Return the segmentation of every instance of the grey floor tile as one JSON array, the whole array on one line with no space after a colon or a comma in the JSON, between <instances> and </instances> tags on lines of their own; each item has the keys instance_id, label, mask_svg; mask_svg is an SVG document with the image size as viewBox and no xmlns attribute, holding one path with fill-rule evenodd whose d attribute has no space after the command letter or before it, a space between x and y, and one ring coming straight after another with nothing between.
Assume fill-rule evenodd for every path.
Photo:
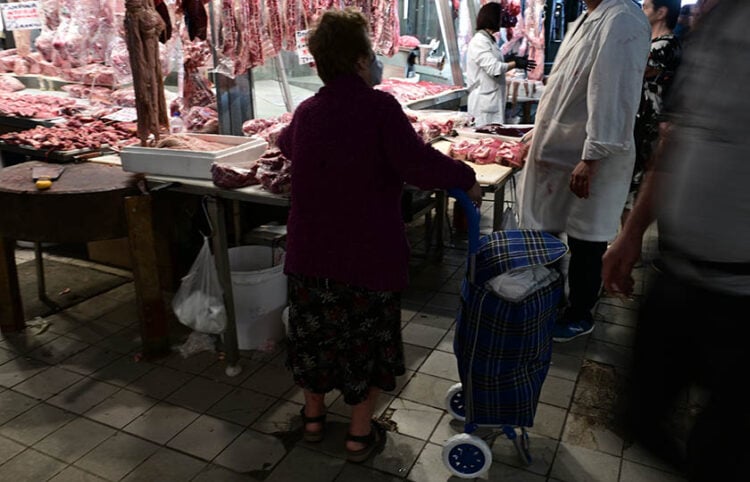
<instances>
[{"instance_id":1,"label":"grey floor tile","mask_svg":"<svg viewBox=\"0 0 750 482\"><path fill-rule=\"evenodd\" d=\"M208 352L204 351L185 358L177 352L175 352L164 361L164 365L174 369L193 374L199 374L205 371L210 366L217 362L219 359L219 355L214 352Z\"/></svg>"},{"instance_id":2,"label":"grey floor tile","mask_svg":"<svg viewBox=\"0 0 750 482\"><path fill-rule=\"evenodd\" d=\"M48 331L62 335L66 334L73 330L78 328L87 323L87 320L83 320L79 317L72 314L67 311L62 311L51 315L44 318L45 321L49 323Z\"/></svg>"},{"instance_id":3,"label":"grey floor tile","mask_svg":"<svg viewBox=\"0 0 750 482\"><path fill-rule=\"evenodd\" d=\"M298 446L293 449L279 464L265 481L272 482L284 482L296 480L303 480L311 482L329 482L335 480L337 475L341 472L346 462L344 460Z\"/></svg>"},{"instance_id":4,"label":"grey floor tile","mask_svg":"<svg viewBox=\"0 0 750 482\"><path fill-rule=\"evenodd\" d=\"M259 417L251 426L252 429L268 434L290 432L298 429L301 425L301 420L299 416L300 405L282 400L280 400Z\"/></svg>"},{"instance_id":5,"label":"grey floor tile","mask_svg":"<svg viewBox=\"0 0 750 482\"><path fill-rule=\"evenodd\" d=\"M125 482L181 482L191 480L196 475L205 467L206 463L194 458L166 448L161 448L144 462L126 476L123 480Z\"/></svg>"},{"instance_id":6,"label":"grey floor tile","mask_svg":"<svg viewBox=\"0 0 750 482\"><path fill-rule=\"evenodd\" d=\"M28 355L33 358L51 364L56 364L88 348L89 344L65 336L61 336L53 340L30 352Z\"/></svg>"},{"instance_id":7,"label":"grey floor tile","mask_svg":"<svg viewBox=\"0 0 750 482\"><path fill-rule=\"evenodd\" d=\"M113 298L118 301L123 302L128 306L134 304L136 295L134 282L129 282L112 289L102 294L108 298Z\"/></svg>"},{"instance_id":8,"label":"grey floor tile","mask_svg":"<svg viewBox=\"0 0 750 482\"><path fill-rule=\"evenodd\" d=\"M0 436L0 465L1 465L21 452L27 448L26 446L14 441L4 437ZM2 470L0 467L0 473Z\"/></svg>"},{"instance_id":9,"label":"grey floor tile","mask_svg":"<svg viewBox=\"0 0 750 482\"><path fill-rule=\"evenodd\" d=\"M205 415L198 418L170 441L167 445L204 460L211 461L233 441L244 430L243 426Z\"/></svg>"},{"instance_id":10,"label":"grey floor tile","mask_svg":"<svg viewBox=\"0 0 750 482\"><path fill-rule=\"evenodd\" d=\"M398 395L401 391L409 382L416 372L411 370L407 369L404 375L398 376L396 378L396 385L393 390L388 391L382 393L389 395Z\"/></svg>"},{"instance_id":11,"label":"grey floor tile","mask_svg":"<svg viewBox=\"0 0 750 482\"><path fill-rule=\"evenodd\" d=\"M411 322L443 329L447 330L451 328L455 321L455 313L447 312L440 310L433 310L438 312L436 313L430 312L423 310L418 313L411 321Z\"/></svg>"},{"instance_id":12,"label":"grey floor tile","mask_svg":"<svg viewBox=\"0 0 750 482\"><path fill-rule=\"evenodd\" d=\"M628 327L635 328L637 324L638 313L637 309L630 309L608 303L598 303L596 311L596 316L609 322Z\"/></svg>"},{"instance_id":13,"label":"grey floor tile","mask_svg":"<svg viewBox=\"0 0 750 482\"><path fill-rule=\"evenodd\" d=\"M137 325L133 325L121 329L97 343L99 347L119 353L124 354L132 354L141 350L143 345L140 335L140 329Z\"/></svg>"},{"instance_id":14,"label":"grey floor tile","mask_svg":"<svg viewBox=\"0 0 750 482\"><path fill-rule=\"evenodd\" d=\"M40 402L35 399L11 390L5 390L0 393L0 425L28 410Z\"/></svg>"},{"instance_id":15,"label":"grey floor tile","mask_svg":"<svg viewBox=\"0 0 750 482\"><path fill-rule=\"evenodd\" d=\"M108 297L104 295L100 295L84 301L67 309L67 312L84 320L94 320L115 309L122 305L122 302L114 298Z\"/></svg>"},{"instance_id":16,"label":"grey floor tile","mask_svg":"<svg viewBox=\"0 0 750 482\"><path fill-rule=\"evenodd\" d=\"M597 321L596 328L592 334L592 339L599 341L628 347L632 347L634 342L636 330L634 328L604 321Z\"/></svg>"},{"instance_id":17,"label":"grey floor tile","mask_svg":"<svg viewBox=\"0 0 750 482\"><path fill-rule=\"evenodd\" d=\"M241 388L236 388L228 394L207 411L208 414L246 426L256 421L270 406L276 402L276 398L264 394Z\"/></svg>"},{"instance_id":18,"label":"grey floor tile","mask_svg":"<svg viewBox=\"0 0 750 482\"><path fill-rule=\"evenodd\" d=\"M31 449L29 449L14 457L4 464L0 470L0 482L39 481L47 480L63 470L66 464Z\"/></svg>"},{"instance_id":19,"label":"grey floor tile","mask_svg":"<svg viewBox=\"0 0 750 482\"><path fill-rule=\"evenodd\" d=\"M446 405L445 401L448 390L457 382L436 377L422 373L416 373L400 393L399 397L436 408L443 409Z\"/></svg>"},{"instance_id":20,"label":"grey floor tile","mask_svg":"<svg viewBox=\"0 0 750 482\"><path fill-rule=\"evenodd\" d=\"M0 365L4 364L4 363L17 357L17 354L3 348L0 348Z\"/></svg>"},{"instance_id":21,"label":"grey floor tile","mask_svg":"<svg viewBox=\"0 0 750 482\"><path fill-rule=\"evenodd\" d=\"M580 447L573 446L561 443L550 474L550 476L564 482L618 482L621 458Z\"/></svg>"},{"instance_id":22,"label":"grey floor tile","mask_svg":"<svg viewBox=\"0 0 750 482\"><path fill-rule=\"evenodd\" d=\"M287 453L282 442L278 438L253 431L247 429L215 459L215 463L240 473L262 471L266 472L272 470ZM252 458L247 456L247 454L253 454Z\"/></svg>"},{"instance_id":23,"label":"grey floor tile","mask_svg":"<svg viewBox=\"0 0 750 482\"><path fill-rule=\"evenodd\" d=\"M15 386L14 390L27 395L41 400L45 400L56 395L82 379L82 376L72 372L58 368L54 366L40 372L34 376Z\"/></svg>"},{"instance_id":24,"label":"grey floor tile","mask_svg":"<svg viewBox=\"0 0 750 482\"><path fill-rule=\"evenodd\" d=\"M213 381L202 377L195 377L171 394L166 400L171 403L182 406L191 410L202 413L222 398L232 390L232 386Z\"/></svg>"},{"instance_id":25,"label":"grey floor tile","mask_svg":"<svg viewBox=\"0 0 750 482\"><path fill-rule=\"evenodd\" d=\"M551 364L550 363L549 375L569 380L575 382L578 378L583 362L583 358L553 352Z\"/></svg>"},{"instance_id":26,"label":"grey floor tile","mask_svg":"<svg viewBox=\"0 0 750 482\"><path fill-rule=\"evenodd\" d=\"M415 315L416 317L417 311L409 309L403 308L401 310L401 318L402 322L410 322Z\"/></svg>"},{"instance_id":27,"label":"grey floor tile","mask_svg":"<svg viewBox=\"0 0 750 482\"><path fill-rule=\"evenodd\" d=\"M517 480L525 482L544 482L547 480L544 476L534 474L520 468L510 466L497 462L493 462L488 473L487 478L488 482L503 482L511 480Z\"/></svg>"},{"instance_id":28,"label":"grey floor tile","mask_svg":"<svg viewBox=\"0 0 750 482\"><path fill-rule=\"evenodd\" d=\"M268 364L251 375L242 385L245 388L277 397L281 396L292 388L294 382L290 371L284 368Z\"/></svg>"},{"instance_id":29,"label":"grey floor tile","mask_svg":"<svg viewBox=\"0 0 750 482\"><path fill-rule=\"evenodd\" d=\"M398 433L406 435L423 440L428 440L433 431L440 420L444 412L440 409L398 398L396 398L390 405L390 419L396 423L397 427Z\"/></svg>"},{"instance_id":30,"label":"grey floor tile","mask_svg":"<svg viewBox=\"0 0 750 482\"><path fill-rule=\"evenodd\" d=\"M419 373L430 375L441 378L447 379L458 383L460 380L458 372L456 359L454 355L439 351L433 351L426 360L419 370Z\"/></svg>"},{"instance_id":31,"label":"grey floor tile","mask_svg":"<svg viewBox=\"0 0 750 482\"><path fill-rule=\"evenodd\" d=\"M50 342L59 337L59 334L53 332L48 329L42 332L38 332L28 329L26 331L6 335L2 345L3 348L19 354L24 354L34 350Z\"/></svg>"},{"instance_id":32,"label":"grey floor tile","mask_svg":"<svg viewBox=\"0 0 750 482\"><path fill-rule=\"evenodd\" d=\"M100 403L86 412L85 416L104 424L118 429L122 428L156 404L158 400L133 392L126 390L121 390L108 397Z\"/></svg>"},{"instance_id":33,"label":"grey floor tile","mask_svg":"<svg viewBox=\"0 0 750 482\"><path fill-rule=\"evenodd\" d=\"M579 446L620 457L623 451L624 442L621 435L618 435L614 429L598 419L594 417L569 413L565 425L562 441L568 445L572 445Z\"/></svg>"},{"instance_id":34,"label":"grey floor tile","mask_svg":"<svg viewBox=\"0 0 750 482\"><path fill-rule=\"evenodd\" d=\"M336 478L336 482L395 482L403 480L403 478L384 473L374 469L356 464L349 463L344 465L344 467Z\"/></svg>"},{"instance_id":35,"label":"grey floor tile","mask_svg":"<svg viewBox=\"0 0 750 482\"><path fill-rule=\"evenodd\" d=\"M202 376L214 381L236 386L242 385L250 376L264 365L259 362L250 359L240 358L238 364L242 370L240 373L234 376L228 376L226 373L227 362L223 361L219 361L208 367L201 375Z\"/></svg>"},{"instance_id":36,"label":"grey floor tile","mask_svg":"<svg viewBox=\"0 0 750 482\"><path fill-rule=\"evenodd\" d=\"M393 475L402 476L412 467L425 445L425 441L392 432L386 432L387 439L382 451L376 454L362 465L374 468Z\"/></svg>"},{"instance_id":37,"label":"grey floor tile","mask_svg":"<svg viewBox=\"0 0 750 482\"><path fill-rule=\"evenodd\" d=\"M430 437L429 442L442 446L446 443L447 440L456 435L464 432L464 422L454 419L449 413L444 413L441 419Z\"/></svg>"},{"instance_id":38,"label":"grey floor tile","mask_svg":"<svg viewBox=\"0 0 750 482\"><path fill-rule=\"evenodd\" d=\"M591 337L589 336L582 336L567 342L559 343L553 343L553 357L556 353L578 358L583 358L588 344Z\"/></svg>"},{"instance_id":39,"label":"grey floor tile","mask_svg":"<svg viewBox=\"0 0 750 482\"><path fill-rule=\"evenodd\" d=\"M432 349L436 347L447 333L446 329L432 327L427 325L423 325L415 322L408 325L402 330L402 336L403 342Z\"/></svg>"},{"instance_id":40,"label":"grey floor tile","mask_svg":"<svg viewBox=\"0 0 750 482\"><path fill-rule=\"evenodd\" d=\"M247 474L241 474L217 465L208 465L205 469L198 474L191 482L255 482L257 479Z\"/></svg>"},{"instance_id":41,"label":"grey floor tile","mask_svg":"<svg viewBox=\"0 0 750 482\"><path fill-rule=\"evenodd\" d=\"M129 473L160 448L157 445L120 432L102 443L76 462L75 466L110 480L119 480Z\"/></svg>"},{"instance_id":42,"label":"grey floor tile","mask_svg":"<svg viewBox=\"0 0 750 482\"><path fill-rule=\"evenodd\" d=\"M35 449L58 459L71 463L75 461L105 440L115 434L115 430L95 422L79 417L49 435L33 446Z\"/></svg>"},{"instance_id":43,"label":"grey floor tile","mask_svg":"<svg viewBox=\"0 0 750 482\"><path fill-rule=\"evenodd\" d=\"M632 361L633 357L631 348L619 345L592 340L588 346L585 355L587 359L606 364L628 369L632 366Z\"/></svg>"},{"instance_id":44,"label":"grey floor tile","mask_svg":"<svg viewBox=\"0 0 750 482\"><path fill-rule=\"evenodd\" d=\"M33 359L18 357L0 365L0 387L12 387L35 375L41 371L48 367L48 365Z\"/></svg>"},{"instance_id":45,"label":"grey floor tile","mask_svg":"<svg viewBox=\"0 0 750 482\"><path fill-rule=\"evenodd\" d=\"M135 361L133 357L129 356L125 356L118 359L112 363L93 373L91 377L115 385L123 387L136 380L155 368L155 365L144 361Z\"/></svg>"},{"instance_id":46,"label":"grey floor tile","mask_svg":"<svg viewBox=\"0 0 750 482\"><path fill-rule=\"evenodd\" d=\"M453 346L455 334L455 330L451 329L446 334L440 342L436 347L437 350L443 351L454 355L454 350Z\"/></svg>"},{"instance_id":47,"label":"grey floor tile","mask_svg":"<svg viewBox=\"0 0 750 482\"><path fill-rule=\"evenodd\" d=\"M127 389L141 393L157 399L161 399L165 398L196 376L195 375L176 370L165 366L157 366L143 376L127 385Z\"/></svg>"},{"instance_id":48,"label":"grey floor tile","mask_svg":"<svg viewBox=\"0 0 750 482\"><path fill-rule=\"evenodd\" d=\"M59 364L60 367L83 375L89 375L110 364L123 356L119 353L110 350L106 350L96 346L90 346L90 347L65 360Z\"/></svg>"},{"instance_id":49,"label":"grey floor tile","mask_svg":"<svg viewBox=\"0 0 750 482\"><path fill-rule=\"evenodd\" d=\"M83 325L68 332L65 336L90 344L96 344L111 336L122 329L122 327L118 325L99 320L92 320Z\"/></svg>"},{"instance_id":50,"label":"grey floor tile","mask_svg":"<svg viewBox=\"0 0 750 482\"><path fill-rule=\"evenodd\" d=\"M13 419L5 423L0 429L0 434L15 441L28 445L32 445L47 435L53 432L72 419L74 415L52 406L41 403Z\"/></svg>"},{"instance_id":51,"label":"grey floor tile","mask_svg":"<svg viewBox=\"0 0 750 482\"><path fill-rule=\"evenodd\" d=\"M455 294L445 293L441 293L439 292L427 301L425 309L431 309L435 308L450 311L459 309L460 297L457 291Z\"/></svg>"},{"instance_id":52,"label":"grey floor tile","mask_svg":"<svg viewBox=\"0 0 750 482\"><path fill-rule=\"evenodd\" d=\"M138 323L137 305L134 299L122 304L113 310L96 319L109 323L124 327L129 326L135 323Z\"/></svg>"},{"instance_id":53,"label":"grey floor tile","mask_svg":"<svg viewBox=\"0 0 750 482\"><path fill-rule=\"evenodd\" d=\"M675 474L659 470L645 465L641 465L628 460L623 460L619 482L684 482L688 481L685 477Z\"/></svg>"},{"instance_id":54,"label":"grey floor tile","mask_svg":"<svg viewBox=\"0 0 750 482\"><path fill-rule=\"evenodd\" d=\"M657 471L664 472L676 473L679 471L667 462L658 457L638 443L634 443L626 447L623 451L623 460L633 462L638 465L644 465L656 469Z\"/></svg>"},{"instance_id":55,"label":"grey floor tile","mask_svg":"<svg viewBox=\"0 0 750 482\"><path fill-rule=\"evenodd\" d=\"M553 406L543 403L538 403L537 410L534 419L533 433L541 435L557 440L561 438L563 428L566 415L566 410L558 407Z\"/></svg>"},{"instance_id":56,"label":"grey floor tile","mask_svg":"<svg viewBox=\"0 0 750 482\"><path fill-rule=\"evenodd\" d=\"M405 366L407 370L417 371L430 354L430 350L426 348L404 343L404 350Z\"/></svg>"},{"instance_id":57,"label":"grey floor tile","mask_svg":"<svg viewBox=\"0 0 750 482\"><path fill-rule=\"evenodd\" d=\"M564 378L548 375L545 380L542 386L542 390L540 396L540 401L552 405L567 409L571 403L575 387L575 382Z\"/></svg>"},{"instance_id":58,"label":"grey floor tile","mask_svg":"<svg viewBox=\"0 0 750 482\"><path fill-rule=\"evenodd\" d=\"M160 444L164 444L185 428L197 418L200 414L167 403L161 402L144 413L124 428L125 431Z\"/></svg>"},{"instance_id":59,"label":"grey floor tile","mask_svg":"<svg viewBox=\"0 0 750 482\"><path fill-rule=\"evenodd\" d=\"M84 378L78 382L57 395L49 399L47 403L75 413L82 414L101 402L119 389L115 386L88 378Z\"/></svg>"},{"instance_id":60,"label":"grey floor tile","mask_svg":"<svg viewBox=\"0 0 750 482\"><path fill-rule=\"evenodd\" d=\"M48 481L50 482L102 482L107 480L87 472L73 466L69 466Z\"/></svg>"}]
</instances>

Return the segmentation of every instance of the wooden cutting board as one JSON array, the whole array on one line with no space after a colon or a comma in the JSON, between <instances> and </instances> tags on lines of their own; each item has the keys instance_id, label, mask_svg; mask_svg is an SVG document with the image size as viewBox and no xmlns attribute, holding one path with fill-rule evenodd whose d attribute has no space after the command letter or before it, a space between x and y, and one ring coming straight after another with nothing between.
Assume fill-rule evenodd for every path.
<instances>
[{"instance_id":1,"label":"wooden cutting board","mask_svg":"<svg viewBox=\"0 0 750 482\"><path fill-rule=\"evenodd\" d=\"M496 164L481 165L464 161L468 165L474 169L479 184L483 186L494 185L500 184L504 181L513 173L513 169L509 167ZM439 140L431 145L441 152L447 155L451 142L447 140ZM455 137L455 142L462 140L462 137Z\"/></svg>"}]
</instances>

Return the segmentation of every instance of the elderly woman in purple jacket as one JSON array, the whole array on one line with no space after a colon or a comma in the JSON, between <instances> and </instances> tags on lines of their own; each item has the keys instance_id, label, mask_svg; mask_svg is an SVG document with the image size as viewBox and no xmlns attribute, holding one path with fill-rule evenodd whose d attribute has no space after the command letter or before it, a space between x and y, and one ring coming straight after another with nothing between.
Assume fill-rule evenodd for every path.
<instances>
[{"instance_id":1,"label":"elderly woman in purple jacket","mask_svg":"<svg viewBox=\"0 0 750 482\"><path fill-rule=\"evenodd\" d=\"M371 421L379 391L395 389L396 377L405 373L401 334L400 293L408 284L409 247L401 212L401 193L405 182L423 189L461 188L477 203L481 202L481 192L472 169L426 145L416 133L397 101L389 94L371 88L380 82L382 68L372 49L366 20L359 12L347 9L326 11L307 42L324 86L297 108L289 126L281 133L278 144L283 154L292 160L291 208L288 223L286 266L289 284L289 343L287 363L297 384L304 389L305 405L301 410L305 441L314 442L323 438L326 409L324 395L337 388L352 409L346 447L350 462L365 461L384 438L380 428Z\"/></svg>"}]
</instances>

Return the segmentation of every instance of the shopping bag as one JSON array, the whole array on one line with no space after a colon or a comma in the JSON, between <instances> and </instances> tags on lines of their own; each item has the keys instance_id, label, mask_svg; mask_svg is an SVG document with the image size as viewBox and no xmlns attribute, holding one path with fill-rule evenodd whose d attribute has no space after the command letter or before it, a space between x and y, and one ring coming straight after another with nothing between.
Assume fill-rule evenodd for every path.
<instances>
[{"instance_id":1,"label":"shopping bag","mask_svg":"<svg viewBox=\"0 0 750 482\"><path fill-rule=\"evenodd\" d=\"M503 213L501 228L503 230L514 230L518 229L518 221L517 216L515 210L513 206L507 206Z\"/></svg>"},{"instance_id":2,"label":"shopping bag","mask_svg":"<svg viewBox=\"0 0 750 482\"><path fill-rule=\"evenodd\" d=\"M203 245L188 273L182 278L180 286L172 301L172 307L176 316L181 323L200 333L218 334L223 332L226 327L226 311L223 299L223 291L220 285L218 274L210 248L208 237L204 237Z\"/></svg>"}]
</instances>

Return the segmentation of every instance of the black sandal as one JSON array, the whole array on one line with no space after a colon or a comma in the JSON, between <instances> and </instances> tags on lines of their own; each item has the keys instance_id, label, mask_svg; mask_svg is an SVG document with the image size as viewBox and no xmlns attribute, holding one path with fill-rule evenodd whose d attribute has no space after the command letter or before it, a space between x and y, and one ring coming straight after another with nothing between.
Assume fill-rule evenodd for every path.
<instances>
[{"instance_id":1,"label":"black sandal","mask_svg":"<svg viewBox=\"0 0 750 482\"><path fill-rule=\"evenodd\" d=\"M382 444L385 439L384 430L378 423L373 420L371 423L371 430L369 434L362 436L358 436L347 433L346 440L365 445L362 449L354 450L347 449L347 460L354 463L361 463L369 459Z\"/></svg>"},{"instance_id":2,"label":"black sandal","mask_svg":"<svg viewBox=\"0 0 750 482\"><path fill-rule=\"evenodd\" d=\"M300 411L300 413L303 423L303 437L306 442L316 443L322 441L324 434L324 428L317 431L313 431L307 430L307 424L311 424L316 423L325 424L326 418L326 414L314 417L307 417L305 414L305 406L303 406Z\"/></svg>"}]
</instances>

